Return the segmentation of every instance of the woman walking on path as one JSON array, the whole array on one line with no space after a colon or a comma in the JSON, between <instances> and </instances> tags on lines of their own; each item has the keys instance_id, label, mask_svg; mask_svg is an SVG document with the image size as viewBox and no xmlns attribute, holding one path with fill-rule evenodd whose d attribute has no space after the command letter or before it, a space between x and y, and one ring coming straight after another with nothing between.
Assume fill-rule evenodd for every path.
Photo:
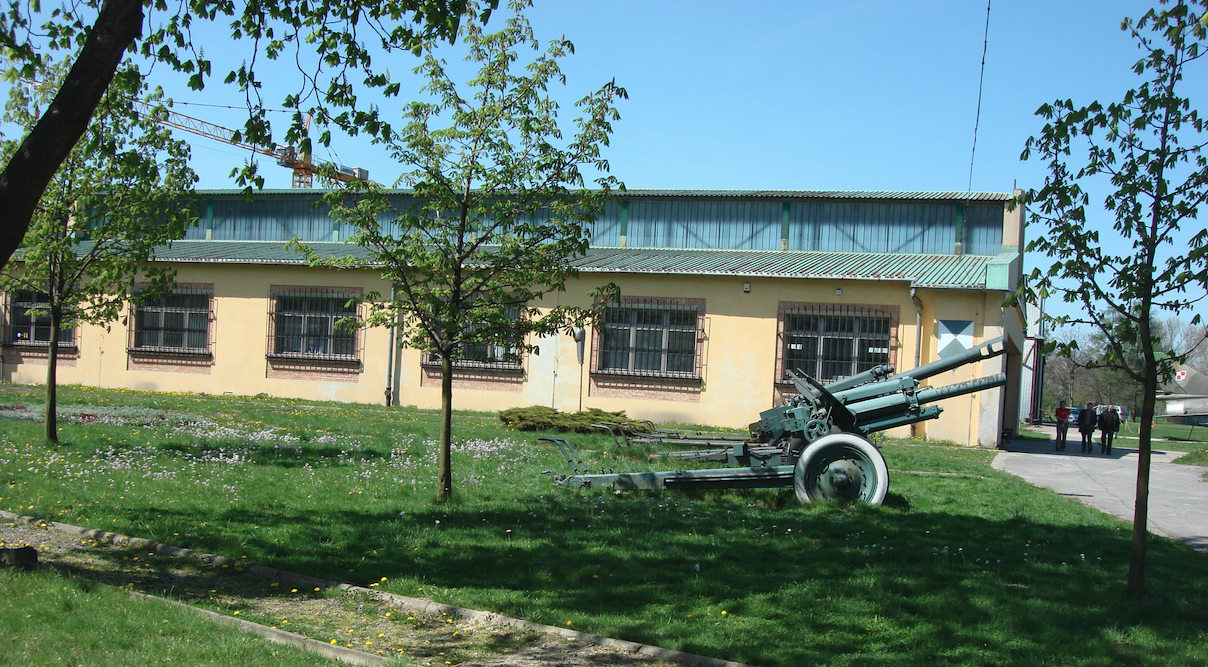
<instances>
[{"instance_id":1,"label":"woman walking on path","mask_svg":"<svg viewBox=\"0 0 1208 667\"><path fill-rule=\"evenodd\" d=\"M1071 412L1067 406L1065 401L1061 400L1055 413L1056 421L1056 451L1064 451L1068 440L1069 417Z\"/></svg>"}]
</instances>

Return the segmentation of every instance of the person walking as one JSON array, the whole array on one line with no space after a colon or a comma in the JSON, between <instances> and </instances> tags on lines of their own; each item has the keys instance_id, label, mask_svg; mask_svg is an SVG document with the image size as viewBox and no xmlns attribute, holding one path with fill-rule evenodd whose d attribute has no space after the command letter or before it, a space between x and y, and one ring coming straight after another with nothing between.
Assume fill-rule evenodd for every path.
<instances>
[{"instance_id":1,"label":"person walking","mask_svg":"<svg viewBox=\"0 0 1208 667\"><path fill-rule=\"evenodd\" d=\"M1079 412L1078 419L1078 424L1082 442L1082 446L1081 453L1093 453L1093 434L1096 427L1096 415L1092 403L1088 403L1084 409Z\"/></svg>"},{"instance_id":2,"label":"person walking","mask_svg":"<svg viewBox=\"0 0 1208 667\"><path fill-rule=\"evenodd\" d=\"M1100 414L1098 420L1098 427L1101 433L1101 454L1110 455L1113 442L1116 433L1119 429L1121 422L1115 405L1111 405Z\"/></svg>"},{"instance_id":3,"label":"person walking","mask_svg":"<svg viewBox=\"0 0 1208 667\"><path fill-rule=\"evenodd\" d=\"M1055 413L1056 421L1056 451L1065 451L1068 438L1069 418L1071 411L1066 405L1065 401L1061 400Z\"/></svg>"}]
</instances>

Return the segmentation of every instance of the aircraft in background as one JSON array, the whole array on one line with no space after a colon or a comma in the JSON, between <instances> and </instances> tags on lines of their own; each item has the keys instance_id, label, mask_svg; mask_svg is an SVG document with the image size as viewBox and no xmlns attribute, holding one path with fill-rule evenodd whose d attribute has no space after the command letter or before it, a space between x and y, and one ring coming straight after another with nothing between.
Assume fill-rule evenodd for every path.
<instances>
[{"instance_id":1,"label":"aircraft in background","mask_svg":"<svg viewBox=\"0 0 1208 667\"><path fill-rule=\"evenodd\" d=\"M1156 414L1155 418L1178 419L1183 423L1208 423L1208 377L1188 366L1179 364L1171 381L1161 385L1155 398L1159 402L1164 404L1164 414Z\"/></svg>"}]
</instances>

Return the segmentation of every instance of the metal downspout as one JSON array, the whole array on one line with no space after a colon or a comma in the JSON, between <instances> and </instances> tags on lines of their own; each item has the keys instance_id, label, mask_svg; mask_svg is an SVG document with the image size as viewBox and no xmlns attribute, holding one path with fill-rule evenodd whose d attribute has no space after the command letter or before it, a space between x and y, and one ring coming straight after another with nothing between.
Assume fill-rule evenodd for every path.
<instances>
[{"instance_id":1,"label":"metal downspout","mask_svg":"<svg viewBox=\"0 0 1208 667\"><path fill-rule=\"evenodd\" d=\"M393 396L393 380L395 372L394 365L394 356L396 327L391 325L389 335L389 341L386 385L385 389L386 401L386 407L391 407L394 398L398 398ZM396 287L392 284L391 293L391 302L395 301L396 293Z\"/></svg>"},{"instance_id":2,"label":"metal downspout","mask_svg":"<svg viewBox=\"0 0 1208 667\"><path fill-rule=\"evenodd\" d=\"M923 304L917 293L917 288L912 286L910 290L911 299L916 308L916 343L915 347L913 368L918 368L921 363L921 349L922 331L921 327ZM911 425L911 433L912 437L918 437L920 433L921 429L919 422Z\"/></svg>"}]
</instances>

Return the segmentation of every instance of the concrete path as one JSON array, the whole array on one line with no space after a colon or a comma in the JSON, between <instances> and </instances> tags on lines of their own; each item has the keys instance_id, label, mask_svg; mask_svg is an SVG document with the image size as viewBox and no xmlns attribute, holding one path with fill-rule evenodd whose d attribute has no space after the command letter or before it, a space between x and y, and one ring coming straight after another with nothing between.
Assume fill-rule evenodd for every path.
<instances>
[{"instance_id":1,"label":"concrete path","mask_svg":"<svg viewBox=\"0 0 1208 667\"><path fill-rule=\"evenodd\" d=\"M1132 521L1138 457L1135 440L1116 438L1111 457L1098 454L1097 436L1094 454L1080 454L1080 437L1075 429L1071 429L1066 452L1056 452L1052 441L1013 440L1007 443L1007 450L998 454L993 463L994 468L1019 476L1035 485L1052 489L1062 495L1076 498L1093 507ZM1148 525L1149 531L1184 542L1201 552L1208 553L1208 482L1201 479L1208 468L1171 463L1186 452L1162 450L1162 442L1154 442L1152 448ZM1054 436L1055 428L1049 425L1034 430Z\"/></svg>"}]
</instances>

